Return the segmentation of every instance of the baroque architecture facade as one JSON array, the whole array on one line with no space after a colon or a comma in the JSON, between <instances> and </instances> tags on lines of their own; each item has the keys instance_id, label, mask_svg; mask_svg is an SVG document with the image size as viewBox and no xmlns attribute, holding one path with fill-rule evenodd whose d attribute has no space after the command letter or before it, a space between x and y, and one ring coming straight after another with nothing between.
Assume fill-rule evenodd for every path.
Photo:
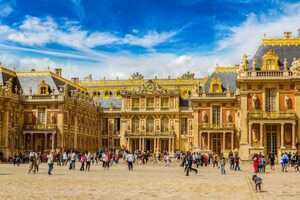
<instances>
[{"instance_id":1,"label":"baroque architecture facade","mask_svg":"<svg viewBox=\"0 0 300 200\"><path fill-rule=\"evenodd\" d=\"M0 92L0 150L8 155L16 151L24 151L34 149L43 151L52 149L61 150L69 149L88 150L93 151L100 147L105 149L116 148L129 149L130 151L141 150L153 152L167 150L171 153L178 151L190 151L226 153L237 150L243 160L247 160L255 153L262 152L266 154L271 151L278 155L286 151L296 152L299 148L300 142L300 126L299 122L300 108L300 36L292 38L291 33L286 32L283 38L263 38L261 45L252 59L244 55L240 65L224 67L217 66L214 71L209 77L197 78L192 73L188 72L175 79L168 78L164 79L146 79L139 73L134 73L128 80L105 80L93 80L91 75L81 80L73 77L70 81L62 77L60 69L44 71L37 71L19 72L1 67Z\"/></svg>"}]
</instances>

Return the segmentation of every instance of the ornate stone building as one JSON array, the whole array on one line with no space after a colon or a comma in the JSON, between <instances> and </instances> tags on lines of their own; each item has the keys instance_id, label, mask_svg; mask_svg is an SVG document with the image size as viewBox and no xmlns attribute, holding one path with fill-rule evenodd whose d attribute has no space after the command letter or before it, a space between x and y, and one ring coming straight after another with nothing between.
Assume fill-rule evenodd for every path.
<instances>
[{"instance_id":1,"label":"ornate stone building","mask_svg":"<svg viewBox=\"0 0 300 200\"><path fill-rule=\"evenodd\" d=\"M25 152L34 149L38 151L44 151L55 150L60 151L68 149L86 149L92 151L98 148L100 120L100 109L99 104L95 103L92 97L87 94L86 89L66 79L61 76L61 69L56 69L56 72L48 71L37 71L33 70L24 72L12 71L1 67L0 94L0 107L1 111L0 116L0 150L6 158L17 151Z\"/></svg>"},{"instance_id":2,"label":"ornate stone building","mask_svg":"<svg viewBox=\"0 0 300 200\"><path fill-rule=\"evenodd\" d=\"M247 160L255 153L262 152L266 154L271 151L278 155L286 151L296 152L300 145L300 126L299 122L300 108L300 35L294 39L288 31L283 38L263 38L262 43L253 58L248 58L245 54L240 65L225 67L217 66L214 71L209 77L197 78L193 74L188 72L175 79L168 78L164 79L145 79L140 73L134 73L128 80L105 80L93 80L91 75L81 80L73 77L70 81L62 77L60 68L56 72L46 71L39 71L17 72L0 67L0 150L7 155L17 150L22 151L33 149L42 150L86 149L95 150L100 147L107 149L115 147L126 148L132 151L139 150L148 150L152 152L166 150L170 152L179 151L222 152L226 154L230 151L238 151L242 159Z\"/></svg>"}]
</instances>

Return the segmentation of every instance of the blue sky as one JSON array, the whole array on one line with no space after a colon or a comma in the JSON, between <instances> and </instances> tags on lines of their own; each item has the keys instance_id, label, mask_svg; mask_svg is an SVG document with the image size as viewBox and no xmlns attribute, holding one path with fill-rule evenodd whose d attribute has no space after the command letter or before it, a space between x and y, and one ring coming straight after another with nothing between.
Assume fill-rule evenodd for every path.
<instances>
[{"instance_id":1,"label":"blue sky","mask_svg":"<svg viewBox=\"0 0 300 200\"><path fill-rule=\"evenodd\" d=\"M169 75L174 78L189 70L199 77L208 75L217 64L226 66L239 64L243 53L247 53L251 57L259 45L263 34L266 32L268 37L282 37L283 31L292 31L295 37L300 26L300 1L252 0L239 0L235 1L225 0L162 0L158 1L152 0L6 0L0 0L0 59L4 66L11 68L15 67L19 70L40 69L63 67L63 74L69 78L73 76L83 77L92 74L94 79L109 78L127 78L133 73L138 71L148 78L156 76L163 78Z\"/></svg>"}]
</instances>

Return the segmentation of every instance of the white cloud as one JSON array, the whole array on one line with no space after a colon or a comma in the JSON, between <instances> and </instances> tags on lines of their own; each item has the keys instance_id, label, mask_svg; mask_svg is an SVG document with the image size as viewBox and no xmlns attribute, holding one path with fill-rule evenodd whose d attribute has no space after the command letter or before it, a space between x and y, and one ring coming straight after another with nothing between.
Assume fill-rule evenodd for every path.
<instances>
[{"instance_id":1,"label":"white cloud","mask_svg":"<svg viewBox=\"0 0 300 200\"><path fill-rule=\"evenodd\" d=\"M107 32L89 32L84 30L75 22L67 21L61 24L57 23L53 18L47 17L43 19L36 17L26 16L26 18L19 26L11 27L1 24L0 25L0 29L5 29L2 35L2 40L6 40L29 46L45 46L43 45L54 43L77 49L85 49L87 50L99 46L124 44L140 46L147 48L151 48L162 43L166 42L171 38L176 35L177 31L164 32L150 31L144 35L139 35L127 34L123 37Z\"/></svg>"}]
</instances>

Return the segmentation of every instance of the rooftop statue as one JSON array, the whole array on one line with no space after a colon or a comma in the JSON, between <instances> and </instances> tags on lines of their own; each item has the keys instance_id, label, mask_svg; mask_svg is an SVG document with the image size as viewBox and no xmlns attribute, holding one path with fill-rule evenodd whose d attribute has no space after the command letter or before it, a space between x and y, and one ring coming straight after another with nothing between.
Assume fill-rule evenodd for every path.
<instances>
[{"instance_id":1,"label":"rooftop statue","mask_svg":"<svg viewBox=\"0 0 300 200\"><path fill-rule=\"evenodd\" d=\"M300 76L300 59L298 59L294 58L292 64L292 65L290 69L293 73L293 76Z\"/></svg>"},{"instance_id":2,"label":"rooftop statue","mask_svg":"<svg viewBox=\"0 0 300 200\"><path fill-rule=\"evenodd\" d=\"M182 75L181 78L182 79L186 80L193 79L194 79L195 74L193 73L191 73L188 71Z\"/></svg>"},{"instance_id":3,"label":"rooftop statue","mask_svg":"<svg viewBox=\"0 0 300 200\"><path fill-rule=\"evenodd\" d=\"M144 79L144 76L138 72L134 73L131 75L132 80L140 80Z\"/></svg>"}]
</instances>

